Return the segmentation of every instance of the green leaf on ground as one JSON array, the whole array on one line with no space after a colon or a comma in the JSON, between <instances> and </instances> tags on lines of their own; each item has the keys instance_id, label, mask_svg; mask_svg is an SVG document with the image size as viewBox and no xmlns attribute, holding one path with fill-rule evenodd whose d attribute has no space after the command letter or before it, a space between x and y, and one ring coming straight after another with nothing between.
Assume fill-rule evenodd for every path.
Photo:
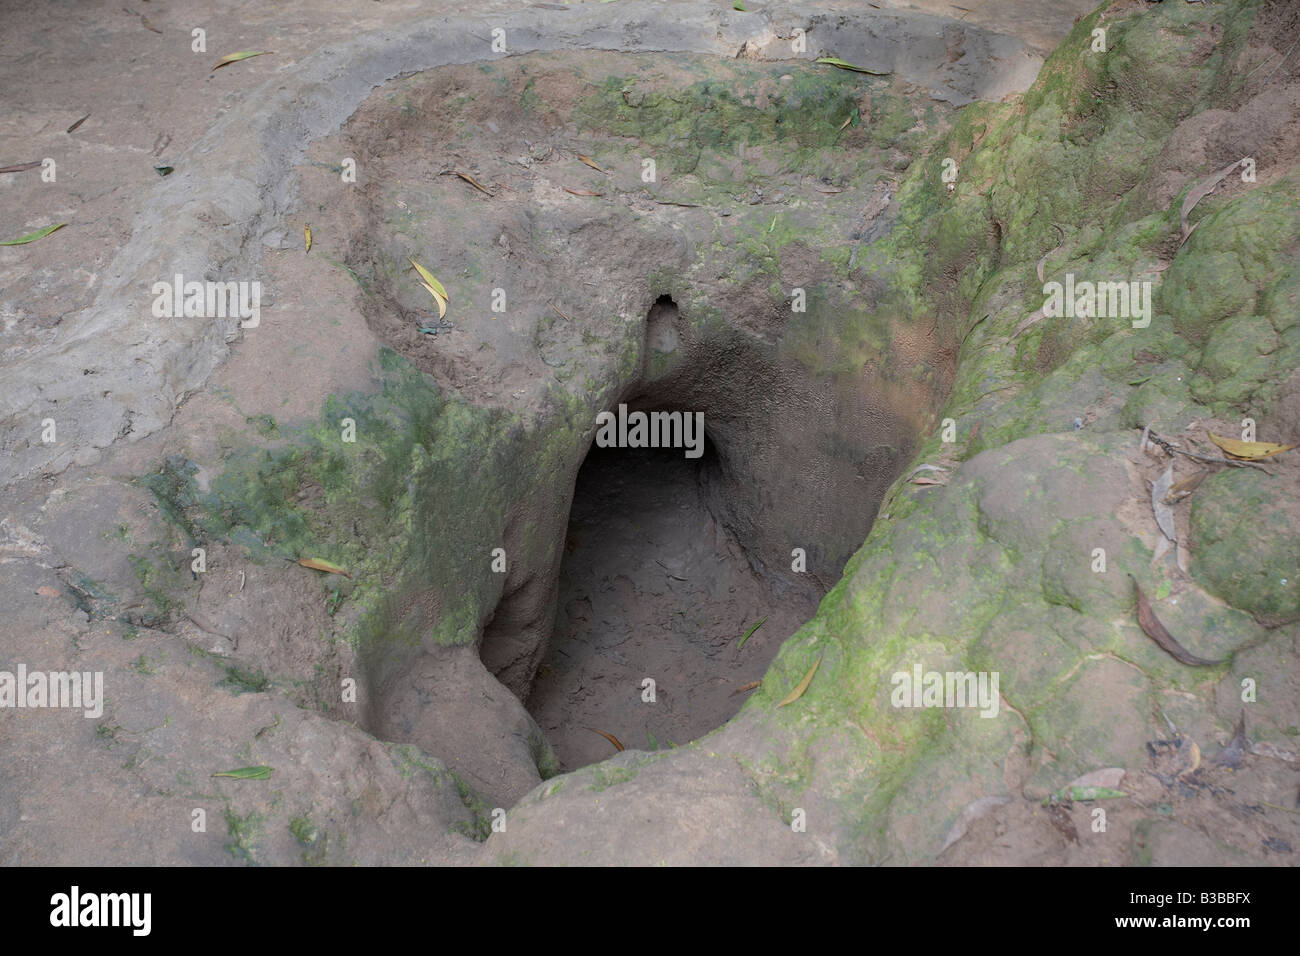
<instances>
[{"instance_id":1,"label":"green leaf on ground","mask_svg":"<svg viewBox=\"0 0 1300 956\"><path fill-rule=\"evenodd\" d=\"M228 777L238 779L268 779L274 770L268 766L261 765L240 768L228 771L218 772L211 775L214 777Z\"/></svg>"},{"instance_id":2,"label":"green leaf on ground","mask_svg":"<svg viewBox=\"0 0 1300 956\"><path fill-rule=\"evenodd\" d=\"M26 244L38 240L47 236L66 225L66 223L59 223L36 231L20 238L11 240L0 241L0 245L6 245L6 246Z\"/></svg>"}]
</instances>

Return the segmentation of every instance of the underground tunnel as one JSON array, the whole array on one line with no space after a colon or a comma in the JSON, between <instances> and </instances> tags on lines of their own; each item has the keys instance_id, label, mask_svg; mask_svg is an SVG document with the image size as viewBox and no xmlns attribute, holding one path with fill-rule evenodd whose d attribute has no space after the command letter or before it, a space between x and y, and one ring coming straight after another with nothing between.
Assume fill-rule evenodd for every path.
<instances>
[{"instance_id":1,"label":"underground tunnel","mask_svg":"<svg viewBox=\"0 0 1300 956\"><path fill-rule=\"evenodd\" d=\"M606 758L615 748L596 732L610 733L626 747L653 751L689 742L719 726L737 711L786 637L812 615L821 592L811 581L778 599L750 562L745 545L710 509L709 485L716 485L721 464L716 446L706 438L702 456L691 460L678 448L590 448L576 481L559 578L555 627L526 704L552 745L564 771ZM762 624L741 644L744 634L761 620Z\"/></svg>"}]
</instances>

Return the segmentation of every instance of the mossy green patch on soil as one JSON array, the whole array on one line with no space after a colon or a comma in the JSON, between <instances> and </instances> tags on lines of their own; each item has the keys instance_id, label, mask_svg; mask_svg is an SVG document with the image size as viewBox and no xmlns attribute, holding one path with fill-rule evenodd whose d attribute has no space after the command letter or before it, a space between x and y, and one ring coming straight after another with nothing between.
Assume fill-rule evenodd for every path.
<instances>
[{"instance_id":1,"label":"mossy green patch on soil","mask_svg":"<svg viewBox=\"0 0 1300 956\"><path fill-rule=\"evenodd\" d=\"M599 132L636 139L652 147L669 172L707 174L717 169L707 156L737 156L737 146L776 147L782 163L790 168L814 168L816 150L836 145L842 138L839 127L857 110L866 90L887 85L834 70L806 67L788 69L786 64L745 64L736 64L737 81L724 83L715 78L667 89L634 76L604 78L597 91L575 105L574 115L580 125ZM907 111L897 108L897 101L882 95L880 102L892 105L871 129L876 140L892 144L918 123ZM867 103L873 102L871 92L865 93Z\"/></svg>"},{"instance_id":2,"label":"mossy green patch on soil","mask_svg":"<svg viewBox=\"0 0 1300 956\"><path fill-rule=\"evenodd\" d=\"M263 835L265 819L261 813L253 810L242 816L238 815L231 806L226 805L225 816L230 841L225 847L226 851L238 862L251 865L257 863L257 844Z\"/></svg>"},{"instance_id":3,"label":"mossy green patch on soil","mask_svg":"<svg viewBox=\"0 0 1300 956\"><path fill-rule=\"evenodd\" d=\"M384 661L425 639L451 645L475 640L480 623L495 601L500 579L480 573L491 559L484 542L500 542L517 478L499 466L506 445L533 438L545 459L569 456L575 434L522 434L517 421L504 414L445 399L435 383L392 352L380 357L381 388L376 394L329 398L318 424L305 429L280 429L287 442L280 449L235 448L206 493L194 481L195 463L170 458L159 473L141 480L154 491L166 516L195 544L221 539L243 548L252 560L286 570L300 558L320 558L341 566L353 576L343 615L333 618L362 653ZM137 560L137 573L160 610L178 599L175 590L154 585L160 571L144 559ZM339 582L322 577L322 601L334 598L328 589ZM546 441L567 444L562 451L548 452ZM535 541L524 544L531 550L544 544Z\"/></svg>"}]
</instances>

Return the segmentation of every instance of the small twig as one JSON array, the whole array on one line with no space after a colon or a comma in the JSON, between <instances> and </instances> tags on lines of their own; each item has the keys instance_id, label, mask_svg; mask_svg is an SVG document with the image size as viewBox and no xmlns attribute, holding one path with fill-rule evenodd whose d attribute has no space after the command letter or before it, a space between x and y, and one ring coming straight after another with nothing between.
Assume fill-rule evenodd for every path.
<instances>
[{"instance_id":1,"label":"small twig","mask_svg":"<svg viewBox=\"0 0 1300 956\"><path fill-rule=\"evenodd\" d=\"M237 641L231 636L217 630L209 625L201 622L188 612L183 612L186 619L204 632L231 641L237 645Z\"/></svg>"},{"instance_id":2,"label":"small twig","mask_svg":"<svg viewBox=\"0 0 1300 956\"><path fill-rule=\"evenodd\" d=\"M668 577L679 581L686 582L688 579L675 574L662 562L655 558L655 563L660 565L664 570Z\"/></svg>"},{"instance_id":3,"label":"small twig","mask_svg":"<svg viewBox=\"0 0 1300 956\"><path fill-rule=\"evenodd\" d=\"M1149 441L1160 446L1170 453L1177 453L1197 460L1211 463L1224 464L1236 467L1244 467L1249 466L1258 468L1266 474L1273 474L1256 462L1209 456L1200 453L1188 451L1177 447L1168 441L1160 437L1155 432L1150 432L1148 436Z\"/></svg>"}]
</instances>

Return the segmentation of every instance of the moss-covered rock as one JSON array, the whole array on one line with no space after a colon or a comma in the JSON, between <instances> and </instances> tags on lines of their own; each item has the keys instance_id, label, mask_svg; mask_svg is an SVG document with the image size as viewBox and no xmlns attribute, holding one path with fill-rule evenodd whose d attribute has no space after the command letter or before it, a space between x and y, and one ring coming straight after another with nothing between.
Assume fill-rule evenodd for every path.
<instances>
[{"instance_id":1,"label":"moss-covered rock","mask_svg":"<svg viewBox=\"0 0 1300 956\"><path fill-rule=\"evenodd\" d=\"M1197 557L1192 570L1200 583L1228 603L1275 624L1300 620L1300 540L1294 525L1295 503L1282 479L1249 469L1228 469L1205 480L1194 499L1191 512L1191 525Z\"/></svg>"}]
</instances>

